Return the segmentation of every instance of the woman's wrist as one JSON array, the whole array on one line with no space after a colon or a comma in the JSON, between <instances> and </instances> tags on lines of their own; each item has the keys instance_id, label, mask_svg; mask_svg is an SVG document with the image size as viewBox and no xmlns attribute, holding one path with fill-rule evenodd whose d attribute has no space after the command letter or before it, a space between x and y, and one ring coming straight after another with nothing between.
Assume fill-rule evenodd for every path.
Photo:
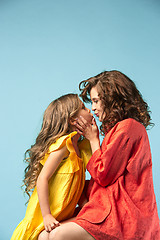
<instances>
[{"instance_id":1,"label":"woman's wrist","mask_svg":"<svg viewBox=\"0 0 160 240\"><path fill-rule=\"evenodd\" d=\"M100 143L99 139L94 139L96 140L93 139L91 140L90 141L91 148L92 150L92 155L96 150L100 149Z\"/></svg>"}]
</instances>

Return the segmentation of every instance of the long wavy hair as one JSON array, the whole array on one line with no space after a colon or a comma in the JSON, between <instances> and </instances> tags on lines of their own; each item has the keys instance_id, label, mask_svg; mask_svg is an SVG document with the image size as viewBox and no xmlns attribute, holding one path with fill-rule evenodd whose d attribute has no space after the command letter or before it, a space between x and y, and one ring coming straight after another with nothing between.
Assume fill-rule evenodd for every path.
<instances>
[{"instance_id":1,"label":"long wavy hair","mask_svg":"<svg viewBox=\"0 0 160 240\"><path fill-rule=\"evenodd\" d=\"M108 132L116 123L120 121L128 118L132 118L143 124L147 129L147 126L152 125L150 113L148 105L143 99L141 94L138 90L134 82L124 74L115 70L111 71L105 71L95 76L83 81L79 83L79 88L81 92L80 96L81 96L84 102L91 102L90 96L90 92L92 87L96 87L99 95L99 97L102 102L102 107L104 115L103 114L104 118L102 122L101 129L102 133Z\"/></svg>"},{"instance_id":2,"label":"long wavy hair","mask_svg":"<svg viewBox=\"0 0 160 240\"><path fill-rule=\"evenodd\" d=\"M74 117L82 107L82 103L77 94L67 94L51 102L47 108L44 113L42 125L41 129L36 139L35 144L31 146L32 147L25 152L25 157L24 161L29 165L25 169L25 176L23 182L24 182L23 187L25 187L24 191L28 194L29 197L34 188L35 188L37 179L42 167L41 166L40 162L44 157L48 150L50 145L56 141L60 137L64 135L69 134L72 130L70 123L70 119Z\"/></svg>"}]
</instances>

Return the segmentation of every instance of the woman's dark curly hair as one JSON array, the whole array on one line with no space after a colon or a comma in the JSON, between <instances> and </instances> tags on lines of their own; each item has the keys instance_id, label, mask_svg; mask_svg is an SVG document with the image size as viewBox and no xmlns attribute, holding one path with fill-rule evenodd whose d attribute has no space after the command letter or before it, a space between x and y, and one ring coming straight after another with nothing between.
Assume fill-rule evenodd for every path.
<instances>
[{"instance_id":1,"label":"woman's dark curly hair","mask_svg":"<svg viewBox=\"0 0 160 240\"><path fill-rule=\"evenodd\" d=\"M105 116L102 122L101 131L104 133L109 131L116 123L120 121L128 118L132 118L143 124L147 129L147 126L152 125L151 120L149 108L147 103L143 99L141 94L138 90L134 82L130 79L124 74L115 70L110 71L105 71L95 76L83 81L79 83L79 88L81 92L80 96L81 96L84 102L91 102L90 95L91 88L96 86L100 99L102 102L102 107L105 114L103 115Z\"/></svg>"}]
</instances>

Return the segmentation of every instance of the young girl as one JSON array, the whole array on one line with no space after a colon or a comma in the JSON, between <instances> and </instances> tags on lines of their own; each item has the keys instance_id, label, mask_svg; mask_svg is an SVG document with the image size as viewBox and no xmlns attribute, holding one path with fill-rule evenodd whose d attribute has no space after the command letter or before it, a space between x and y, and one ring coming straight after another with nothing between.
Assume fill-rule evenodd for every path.
<instances>
[{"instance_id":1,"label":"young girl","mask_svg":"<svg viewBox=\"0 0 160 240\"><path fill-rule=\"evenodd\" d=\"M78 141L81 135L75 132L74 122L76 117L82 115L87 121L91 122L92 116L89 109L86 108L79 98L77 94L69 94L63 96L52 102L50 104L45 111L41 130L34 145L25 152L30 156L25 158L28 165L25 170L25 176L24 181L25 191L30 197L30 193L34 189L29 201L25 217L18 226L14 232L11 240L33 240L37 239L40 232L45 228L45 234L47 238L50 231L60 225L59 222L72 217L79 199L82 193L85 182L85 171L86 165L91 155L91 152L89 142L85 139L82 141Z\"/></svg>"},{"instance_id":2,"label":"young girl","mask_svg":"<svg viewBox=\"0 0 160 240\"><path fill-rule=\"evenodd\" d=\"M87 169L90 173L92 177L89 184L87 192L88 201L79 213L74 221L63 225L50 232L50 240L79 240L83 239L88 240L102 240L106 239L119 240L160 240L160 227L155 196L154 191L152 173L152 163L149 142L146 130L147 126L152 125L147 103L143 99L132 80L122 73L118 71L105 71L96 76L84 81L80 84L83 101L92 101L92 110L102 123L101 131L105 134L101 147L100 146L98 129L94 120L91 125L82 117L78 119L76 124L79 134L83 134L90 142L93 154L87 165Z\"/></svg>"}]
</instances>

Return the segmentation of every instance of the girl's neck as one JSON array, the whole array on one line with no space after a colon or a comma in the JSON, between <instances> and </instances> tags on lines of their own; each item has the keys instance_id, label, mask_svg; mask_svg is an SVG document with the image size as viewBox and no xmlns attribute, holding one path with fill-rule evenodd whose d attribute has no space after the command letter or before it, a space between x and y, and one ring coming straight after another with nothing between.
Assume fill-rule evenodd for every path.
<instances>
[{"instance_id":1,"label":"girl's neck","mask_svg":"<svg viewBox=\"0 0 160 240\"><path fill-rule=\"evenodd\" d=\"M78 147L78 143L77 145L80 135L80 134L77 133L77 134L72 137L72 140L73 146L78 157L81 157L80 154L81 156L80 151Z\"/></svg>"},{"instance_id":2,"label":"girl's neck","mask_svg":"<svg viewBox=\"0 0 160 240\"><path fill-rule=\"evenodd\" d=\"M80 134L78 133L72 137L72 140L73 144L77 144L78 141L80 137Z\"/></svg>"},{"instance_id":3,"label":"girl's neck","mask_svg":"<svg viewBox=\"0 0 160 240\"><path fill-rule=\"evenodd\" d=\"M72 142L76 144L77 144L78 141L81 135L78 133L72 137ZM73 125L71 130L73 131L76 131L75 125L74 127Z\"/></svg>"}]
</instances>

